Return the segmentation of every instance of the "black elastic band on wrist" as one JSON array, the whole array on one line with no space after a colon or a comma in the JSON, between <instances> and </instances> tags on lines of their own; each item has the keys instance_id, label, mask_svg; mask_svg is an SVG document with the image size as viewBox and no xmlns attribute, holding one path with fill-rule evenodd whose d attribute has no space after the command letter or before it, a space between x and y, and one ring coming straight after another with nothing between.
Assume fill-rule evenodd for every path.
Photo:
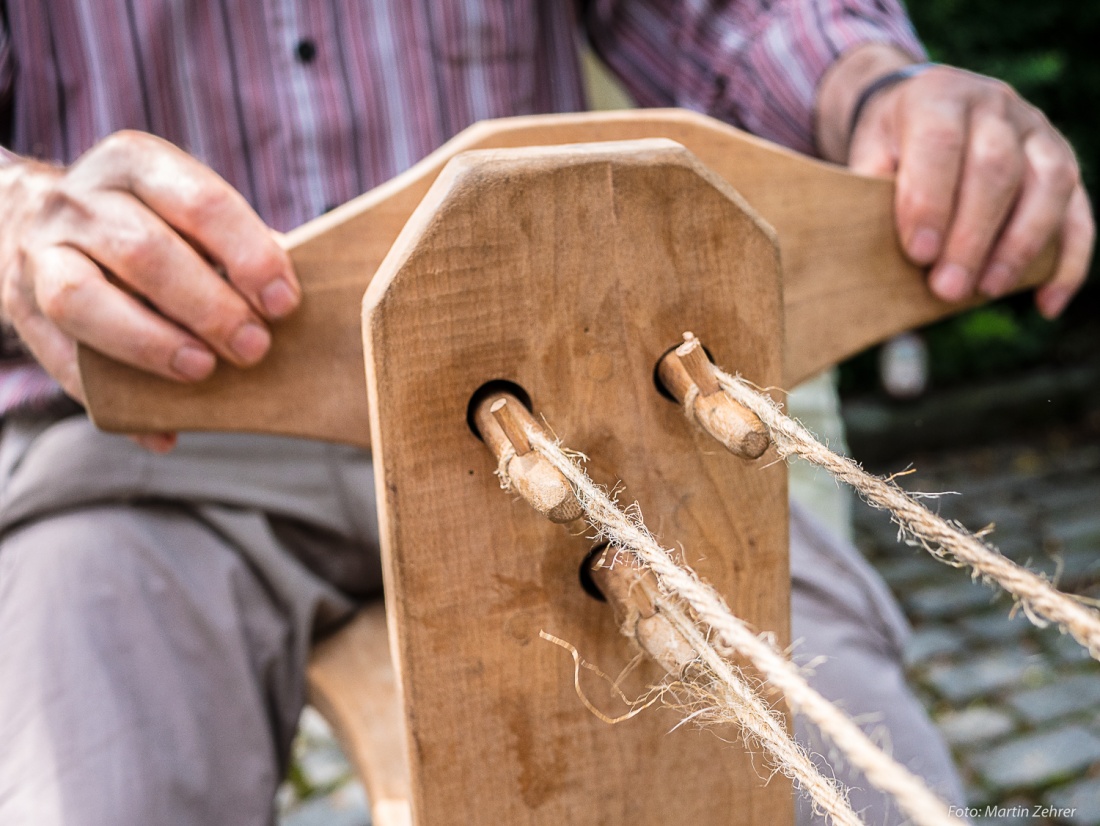
<instances>
[{"instance_id":1,"label":"black elastic band on wrist","mask_svg":"<svg viewBox=\"0 0 1100 826\"><path fill-rule=\"evenodd\" d=\"M852 111L850 119L848 137L850 142L860 118L867 105L875 95L899 83L917 76L940 64L929 62L923 62L909 65L881 76L865 87L858 97Z\"/></svg>"}]
</instances>

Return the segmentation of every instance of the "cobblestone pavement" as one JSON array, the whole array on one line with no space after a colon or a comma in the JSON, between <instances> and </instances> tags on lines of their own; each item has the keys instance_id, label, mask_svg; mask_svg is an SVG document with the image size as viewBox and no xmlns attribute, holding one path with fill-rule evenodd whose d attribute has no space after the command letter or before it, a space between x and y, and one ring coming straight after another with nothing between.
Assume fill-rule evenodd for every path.
<instances>
[{"instance_id":1,"label":"cobblestone pavement","mask_svg":"<svg viewBox=\"0 0 1100 826\"><path fill-rule=\"evenodd\" d=\"M278 826L369 826L371 821L367 800L362 786L354 776L330 729L318 712L307 707L302 716L297 737L293 747L293 760L289 776L280 789L277 801L280 814Z\"/></svg>"},{"instance_id":2,"label":"cobblestone pavement","mask_svg":"<svg viewBox=\"0 0 1100 826\"><path fill-rule=\"evenodd\" d=\"M1038 630L1024 616L1014 615L1007 596L932 558L924 551L897 544L895 528L883 514L861 507L856 510L857 540L896 594L915 629L907 654L911 679L952 748L964 776L975 822L984 826L1001 824L1100 826L1100 666L1070 638L1053 629ZM1054 578L1064 591L1100 598L1100 438L1052 433L1023 444L926 455L913 461L917 472L898 481L911 490L959 492L930 501L932 508L974 530L994 525L990 540L1008 556Z\"/></svg>"},{"instance_id":3,"label":"cobblestone pavement","mask_svg":"<svg viewBox=\"0 0 1100 826\"><path fill-rule=\"evenodd\" d=\"M988 826L1065 824L1100 826L1100 667L1071 639L1052 629L1038 630L1022 616L1011 616L1011 601L991 587L972 582L966 573L936 561L921 550L897 544L895 529L884 515L859 506L855 511L858 542L893 589L915 628L907 653L912 681L950 744L963 773L977 824ZM911 490L959 492L932 501L933 508L975 530L993 524L992 542L1013 559L1056 578L1062 589L1100 599L1100 439L1053 433L1024 444L925 455L915 460L916 473L898 480ZM280 795L281 826L363 826L370 823L364 796L321 718L307 709L297 744L294 768Z\"/></svg>"}]
</instances>

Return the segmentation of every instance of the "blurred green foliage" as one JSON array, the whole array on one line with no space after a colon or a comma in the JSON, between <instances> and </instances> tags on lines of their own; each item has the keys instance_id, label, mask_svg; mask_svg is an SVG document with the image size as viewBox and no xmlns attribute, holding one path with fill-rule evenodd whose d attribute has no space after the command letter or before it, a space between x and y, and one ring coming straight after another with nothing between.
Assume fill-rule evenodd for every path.
<instances>
[{"instance_id":1,"label":"blurred green foliage","mask_svg":"<svg viewBox=\"0 0 1100 826\"><path fill-rule=\"evenodd\" d=\"M1080 355L1079 336L1066 338L1065 324L1047 322L1027 303L1016 301L997 303L975 309L925 328L923 335L928 346L932 388L940 388L985 377L996 378L1010 372L1037 368L1055 362L1078 362ZM878 386L877 349L858 355L841 366L841 390L847 394L875 391Z\"/></svg>"},{"instance_id":2,"label":"blurred green foliage","mask_svg":"<svg viewBox=\"0 0 1100 826\"><path fill-rule=\"evenodd\" d=\"M1086 0L909 0L908 10L932 59L1005 80L1044 112L1067 137L1077 151L1096 212L1100 187L1100 3ZM1020 296L978 309L927 328L925 335L930 349L933 387L1085 358L1100 359L1100 332L1095 321L1100 315L1100 286L1095 261L1089 283L1062 320L1052 323L1042 320L1034 310L1030 297ZM870 390L876 385L875 355L867 354L848 362L842 370L842 388L849 392Z\"/></svg>"},{"instance_id":3,"label":"blurred green foliage","mask_svg":"<svg viewBox=\"0 0 1100 826\"><path fill-rule=\"evenodd\" d=\"M936 328L928 338L930 361L938 365L935 376L939 383L964 380L969 377L1036 365L1047 355L1051 345L1050 326L1036 314L1014 312L1012 308L1003 305L980 308L949 320Z\"/></svg>"}]
</instances>

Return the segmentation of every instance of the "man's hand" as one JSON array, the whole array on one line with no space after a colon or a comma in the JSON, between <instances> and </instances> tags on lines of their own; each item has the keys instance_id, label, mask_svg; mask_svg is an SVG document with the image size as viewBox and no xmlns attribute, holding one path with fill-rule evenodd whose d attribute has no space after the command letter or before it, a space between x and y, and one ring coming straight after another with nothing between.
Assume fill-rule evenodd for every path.
<instances>
[{"instance_id":1,"label":"man's hand","mask_svg":"<svg viewBox=\"0 0 1100 826\"><path fill-rule=\"evenodd\" d=\"M817 135L820 148L827 159L848 163L854 171L875 175L897 175L897 229L906 252L915 263L932 267L928 285L942 300L961 301L978 292L990 297L1002 296L1016 285L1025 269L1052 238L1059 244L1060 257L1053 277L1037 291L1036 304L1047 318L1059 315L1086 278L1096 230L1073 150L1042 114L1002 82L949 67L935 67L878 93L866 105L851 135L847 135L852 108L859 93L878 77L912 62L910 58L886 46L865 46L842 57L823 80L819 91Z\"/></svg>"},{"instance_id":2,"label":"man's hand","mask_svg":"<svg viewBox=\"0 0 1100 826\"><path fill-rule=\"evenodd\" d=\"M142 133L120 132L102 141L65 171L29 162L0 170L0 188L6 202L0 234L0 295L4 313L41 364L75 399L84 400L76 362L76 342L84 343L118 360L171 379L194 382L211 375L218 355L239 366L252 366L266 354L271 342L265 321L284 317L299 305L300 289L285 251L240 194L215 173L169 143Z\"/></svg>"}]
</instances>

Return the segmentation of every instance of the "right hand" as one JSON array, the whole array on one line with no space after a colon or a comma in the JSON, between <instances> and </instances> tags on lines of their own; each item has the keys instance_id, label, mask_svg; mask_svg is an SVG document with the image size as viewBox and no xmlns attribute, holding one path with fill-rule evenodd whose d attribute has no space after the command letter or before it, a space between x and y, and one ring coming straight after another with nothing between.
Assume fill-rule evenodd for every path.
<instances>
[{"instance_id":1,"label":"right hand","mask_svg":"<svg viewBox=\"0 0 1100 826\"><path fill-rule=\"evenodd\" d=\"M271 344L266 322L287 315L300 303L301 291L285 250L240 194L210 169L166 141L140 132L119 132L101 141L66 170L26 162L15 171L19 206L9 206L4 238L0 239L0 297L5 314L41 365L77 400L85 401L76 360L77 341L115 359L167 378L185 382L199 381L212 374L219 356L240 367L251 366L263 358Z\"/></svg>"}]
</instances>

